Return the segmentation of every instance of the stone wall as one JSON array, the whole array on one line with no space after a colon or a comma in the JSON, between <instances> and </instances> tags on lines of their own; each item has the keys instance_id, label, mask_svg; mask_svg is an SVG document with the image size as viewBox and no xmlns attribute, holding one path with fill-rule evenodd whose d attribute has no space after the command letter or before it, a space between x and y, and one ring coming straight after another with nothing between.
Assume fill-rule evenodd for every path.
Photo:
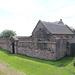
<instances>
[{"instance_id":1,"label":"stone wall","mask_svg":"<svg viewBox=\"0 0 75 75\"><path fill-rule=\"evenodd\" d=\"M38 23L32 33L32 40L35 41L49 41L50 40L50 36L51 36L49 32L45 27L44 25L43 27L43 24L39 22Z\"/></svg>"},{"instance_id":2,"label":"stone wall","mask_svg":"<svg viewBox=\"0 0 75 75\"><path fill-rule=\"evenodd\" d=\"M0 39L0 48L7 50L11 52L12 46L11 48L11 43L9 39Z\"/></svg>"},{"instance_id":3,"label":"stone wall","mask_svg":"<svg viewBox=\"0 0 75 75\"><path fill-rule=\"evenodd\" d=\"M35 42L37 43L36 47L37 46L36 48L34 44L35 44L35 43L31 41L17 41L19 42L14 41L15 46L14 44L15 52L16 53L23 54L29 56L38 58L42 59L51 60L56 60L55 56L56 58L55 54L56 55L55 53L56 49L56 43L54 42L49 43L51 42ZM12 49L13 51L12 46L12 41L9 39L0 39L0 48L10 51L12 53L13 52ZM38 48L38 43L41 44L45 44L46 43L47 44L47 48L46 49L42 49Z\"/></svg>"},{"instance_id":4,"label":"stone wall","mask_svg":"<svg viewBox=\"0 0 75 75\"><path fill-rule=\"evenodd\" d=\"M16 37L20 40L18 41L32 41L32 37Z\"/></svg>"},{"instance_id":5,"label":"stone wall","mask_svg":"<svg viewBox=\"0 0 75 75\"><path fill-rule=\"evenodd\" d=\"M14 44L15 52L16 53L23 54L29 56L38 58L42 59L51 60L56 60L61 58L65 56L65 55L69 55L70 50L71 49L67 47L70 46L66 44L69 44L66 42L70 42L71 43L75 41L75 40L71 39L56 39L56 42L41 41L36 41L38 42L32 41L28 40L30 41L24 41L20 40L16 42L15 40L14 42L15 46ZM10 51L12 53L13 52L12 49L13 51L12 47L12 43L10 39L0 39L0 48Z\"/></svg>"},{"instance_id":6,"label":"stone wall","mask_svg":"<svg viewBox=\"0 0 75 75\"><path fill-rule=\"evenodd\" d=\"M65 56L66 54L67 56L67 39L57 39L56 42L56 58L59 59Z\"/></svg>"},{"instance_id":7,"label":"stone wall","mask_svg":"<svg viewBox=\"0 0 75 75\"><path fill-rule=\"evenodd\" d=\"M34 43L32 42L18 42L18 53L20 54L24 54L28 56L34 57L42 59L51 60L56 60L55 56L56 44L57 43L50 43L48 44L50 48L50 50L48 49L43 50L37 49L34 47Z\"/></svg>"},{"instance_id":8,"label":"stone wall","mask_svg":"<svg viewBox=\"0 0 75 75\"><path fill-rule=\"evenodd\" d=\"M75 36L73 35L67 34L69 35L65 34L67 35L62 34L64 35L59 34L61 35L55 34L53 34L50 39L51 39L51 43L52 42L56 41L56 39L73 39Z\"/></svg>"},{"instance_id":9,"label":"stone wall","mask_svg":"<svg viewBox=\"0 0 75 75\"><path fill-rule=\"evenodd\" d=\"M75 43L75 38L70 38L72 39L68 39L67 46L67 55L71 55L71 44L74 43Z\"/></svg>"}]
</instances>

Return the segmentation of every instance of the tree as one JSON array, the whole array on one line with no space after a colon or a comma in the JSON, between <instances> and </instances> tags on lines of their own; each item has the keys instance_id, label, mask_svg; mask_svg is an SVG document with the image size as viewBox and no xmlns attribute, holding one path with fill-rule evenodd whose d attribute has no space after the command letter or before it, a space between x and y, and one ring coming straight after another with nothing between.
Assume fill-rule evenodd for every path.
<instances>
[{"instance_id":1,"label":"tree","mask_svg":"<svg viewBox=\"0 0 75 75\"><path fill-rule=\"evenodd\" d=\"M5 30L1 32L0 37L1 38L9 38L16 35L15 31L11 30Z\"/></svg>"},{"instance_id":2,"label":"tree","mask_svg":"<svg viewBox=\"0 0 75 75\"><path fill-rule=\"evenodd\" d=\"M75 28L71 27L69 27L74 33L75 35Z\"/></svg>"}]
</instances>

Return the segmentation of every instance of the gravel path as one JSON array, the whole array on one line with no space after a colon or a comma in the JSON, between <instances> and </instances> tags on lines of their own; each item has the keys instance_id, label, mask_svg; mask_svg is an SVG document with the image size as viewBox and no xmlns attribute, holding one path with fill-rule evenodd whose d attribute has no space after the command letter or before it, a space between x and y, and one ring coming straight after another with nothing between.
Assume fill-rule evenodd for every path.
<instances>
[{"instance_id":1,"label":"gravel path","mask_svg":"<svg viewBox=\"0 0 75 75\"><path fill-rule=\"evenodd\" d=\"M4 63L0 62L0 75L26 75L24 73L17 71L11 68L9 68L9 65L5 65Z\"/></svg>"}]
</instances>

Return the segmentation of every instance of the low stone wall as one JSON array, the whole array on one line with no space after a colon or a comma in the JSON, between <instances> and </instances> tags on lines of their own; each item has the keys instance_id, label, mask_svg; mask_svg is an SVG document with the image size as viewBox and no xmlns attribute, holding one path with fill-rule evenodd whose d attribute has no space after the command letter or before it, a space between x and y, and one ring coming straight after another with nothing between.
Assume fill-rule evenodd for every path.
<instances>
[{"instance_id":1,"label":"low stone wall","mask_svg":"<svg viewBox=\"0 0 75 75\"><path fill-rule=\"evenodd\" d=\"M49 43L50 46L53 46L51 47L51 50L48 49L45 49L45 50L40 50L40 49L38 50L38 49L34 49L34 43L33 42L23 42L21 41L21 42L18 42L18 47L17 48L18 48L18 52L16 53L23 54L28 56L31 56L31 57L41 58L41 59L46 59L46 60L56 60L56 58L55 58L56 43ZM54 51L54 52L53 51ZM52 53L53 52L53 53Z\"/></svg>"},{"instance_id":2,"label":"low stone wall","mask_svg":"<svg viewBox=\"0 0 75 75\"><path fill-rule=\"evenodd\" d=\"M11 43L9 39L0 39L0 48L7 50L11 52L12 46L11 48Z\"/></svg>"},{"instance_id":3,"label":"low stone wall","mask_svg":"<svg viewBox=\"0 0 75 75\"><path fill-rule=\"evenodd\" d=\"M23 54L29 56L38 58L42 59L51 60L56 60L61 58L64 57L64 56L69 54L70 50L68 49L67 48L67 42L69 41L70 42L75 40L70 40L70 41L66 39L56 39L56 42L43 41L42 43L42 41L38 42L32 41L28 40L30 41L24 41L20 40L22 41L16 41L18 42L14 41L15 54L16 53ZM12 45L12 41L9 39L0 39L0 48L10 51L12 53L13 52ZM42 48L44 49L41 49Z\"/></svg>"}]
</instances>

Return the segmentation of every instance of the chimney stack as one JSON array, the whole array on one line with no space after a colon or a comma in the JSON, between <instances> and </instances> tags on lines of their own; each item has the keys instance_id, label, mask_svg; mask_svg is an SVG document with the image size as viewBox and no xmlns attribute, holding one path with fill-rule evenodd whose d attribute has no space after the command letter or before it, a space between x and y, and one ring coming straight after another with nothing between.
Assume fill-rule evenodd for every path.
<instances>
[{"instance_id":1,"label":"chimney stack","mask_svg":"<svg viewBox=\"0 0 75 75\"><path fill-rule=\"evenodd\" d=\"M60 22L62 22L62 19L60 19Z\"/></svg>"}]
</instances>

